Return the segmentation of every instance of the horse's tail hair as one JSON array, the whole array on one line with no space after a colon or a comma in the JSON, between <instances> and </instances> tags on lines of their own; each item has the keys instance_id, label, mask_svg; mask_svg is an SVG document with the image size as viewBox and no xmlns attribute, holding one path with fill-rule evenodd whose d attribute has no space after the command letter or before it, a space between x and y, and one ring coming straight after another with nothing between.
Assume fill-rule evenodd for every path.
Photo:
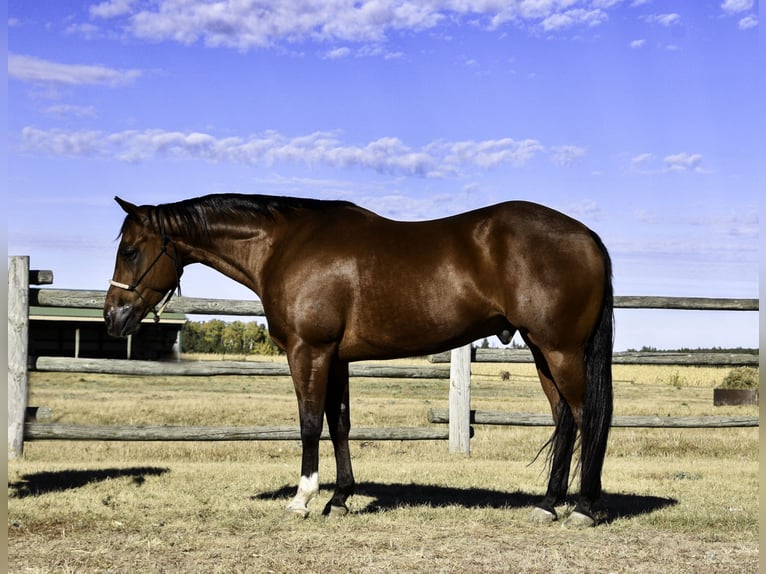
<instances>
[{"instance_id":1,"label":"horse's tail hair","mask_svg":"<svg viewBox=\"0 0 766 574\"><path fill-rule=\"evenodd\" d=\"M583 494L599 497L601 490L601 472L605 456L613 409L612 366L612 359L614 332L613 308L614 302L611 259L606 248L598 235L592 232L592 236L602 253L604 265L604 292L601 310L597 325L588 342L585 355L587 381L582 416L581 441L582 449L580 463Z\"/></svg>"}]
</instances>

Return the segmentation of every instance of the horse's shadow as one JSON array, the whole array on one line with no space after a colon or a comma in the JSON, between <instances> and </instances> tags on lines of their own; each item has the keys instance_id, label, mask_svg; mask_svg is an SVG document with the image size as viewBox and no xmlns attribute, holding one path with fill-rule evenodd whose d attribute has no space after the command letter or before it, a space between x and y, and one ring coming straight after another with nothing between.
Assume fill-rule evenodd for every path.
<instances>
[{"instance_id":1,"label":"horse's shadow","mask_svg":"<svg viewBox=\"0 0 766 574\"><path fill-rule=\"evenodd\" d=\"M361 482L356 485L355 495L372 499L367 505L354 511L363 514L389 510L405 506L438 507L459 506L465 508L519 508L530 507L541 500L541 495L518 491L510 492L479 488L458 488L424 484L402 483L387 484L375 482ZM88 470L67 470L24 474L18 481L9 483L10 498L24 498L76 489L93 483L116 478L130 477L136 486L143 484L146 476L160 476L170 469L158 467L132 467ZM607 523L619 518L628 518L652 512L678 504L677 499L621 493L604 493L604 502L609 512ZM265 492L252 496L252 500L269 500L288 499L294 495L296 487L287 485L276 490ZM325 492L333 490L334 485L327 483L321 486ZM569 498L566 503L574 505L574 498Z\"/></svg>"},{"instance_id":2,"label":"horse's shadow","mask_svg":"<svg viewBox=\"0 0 766 574\"><path fill-rule=\"evenodd\" d=\"M542 500L541 495L518 491L510 492L478 488L458 488L419 484L386 484L374 482L361 482L356 485L355 492L357 496L369 497L374 499L363 507L354 511L362 514L383 511L405 506L441 507L458 506L465 508L521 508L530 507ZM606 522L611 522L619 518L629 518L649 513L678 504L677 499L624 493L604 493L603 501L609 512ZM295 494L295 486L285 486L279 489L252 496L252 500L265 500L288 499ZM323 491L332 491L334 485L328 483L320 485ZM569 497L565 504L574 505L576 501L573 497Z\"/></svg>"},{"instance_id":3,"label":"horse's shadow","mask_svg":"<svg viewBox=\"0 0 766 574\"><path fill-rule=\"evenodd\" d=\"M87 470L67 470L33 473L22 475L18 481L9 483L9 497L14 498L24 498L77 489L93 483L115 478L130 477L136 486L143 484L146 476L160 476L170 470L166 468L152 467L135 467L131 468L114 468Z\"/></svg>"}]
</instances>

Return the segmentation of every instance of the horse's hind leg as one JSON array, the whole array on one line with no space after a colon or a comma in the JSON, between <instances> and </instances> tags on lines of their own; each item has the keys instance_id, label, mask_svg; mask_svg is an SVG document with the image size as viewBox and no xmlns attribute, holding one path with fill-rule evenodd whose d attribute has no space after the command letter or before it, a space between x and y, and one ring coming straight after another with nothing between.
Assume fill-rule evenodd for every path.
<instances>
[{"instance_id":1,"label":"horse's hind leg","mask_svg":"<svg viewBox=\"0 0 766 574\"><path fill-rule=\"evenodd\" d=\"M557 520L555 506L563 501L567 493L571 463L577 431L577 427L569 404L564 400L556 387L545 359L537 348L531 347L536 361L539 379L550 404L555 425L555 430L549 442L551 449L549 457L550 467L550 475L545 498L535 507L529 519L536 522L551 522Z\"/></svg>"},{"instance_id":2,"label":"horse's hind leg","mask_svg":"<svg viewBox=\"0 0 766 574\"><path fill-rule=\"evenodd\" d=\"M569 407L560 411L555 434L562 433L569 445L567 466L568 468L577 427L581 434L581 454L580 493L574 510L565 523L565 526L580 528L594 525L605 517L599 505L601 494L601 471L606 444L605 437L591 430L593 419L599 414L585 410L587 376L585 359L582 351L576 352L546 352L545 356L555 388L561 396L561 401ZM556 443L554 443L554 461L551 476L551 484L555 484L556 462ZM563 472L563 466L559 470Z\"/></svg>"},{"instance_id":3,"label":"horse's hind leg","mask_svg":"<svg viewBox=\"0 0 766 574\"><path fill-rule=\"evenodd\" d=\"M330 434L333 444L336 462L336 487L332 497L325 507L323 514L336 515L345 515L348 511L346 500L354 491L354 481L348 439L350 428L349 393L349 368L348 363L336 361L331 370L326 402L325 411Z\"/></svg>"}]
</instances>

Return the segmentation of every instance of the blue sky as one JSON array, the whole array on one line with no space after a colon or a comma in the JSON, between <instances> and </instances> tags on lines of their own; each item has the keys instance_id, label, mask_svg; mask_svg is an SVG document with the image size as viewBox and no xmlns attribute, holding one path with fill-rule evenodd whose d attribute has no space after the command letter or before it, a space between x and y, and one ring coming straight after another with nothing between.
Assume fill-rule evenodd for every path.
<instances>
[{"instance_id":1,"label":"blue sky","mask_svg":"<svg viewBox=\"0 0 766 574\"><path fill-rule=\"evenodd\" d=\"M215 192L261 193L349 199L389 217L412 220L443 216L510 199L525 199L549 205L582 220L600 234L613 255L617 295L758 297L759 174L759 9L754 0L430 0L328 1L184 0L10 1L8 8L8 254L30 254L33 268L53 269L57 288L102 289L110 277L122 213L112 199L115 194L136 203L163 203ZM617 317L617 349L650 345L660 347L758 345L757 314L621 311ZM183 284L185 296L248 298L248 290L198 265L187 269Z\"/></svg>"}]
</instances>

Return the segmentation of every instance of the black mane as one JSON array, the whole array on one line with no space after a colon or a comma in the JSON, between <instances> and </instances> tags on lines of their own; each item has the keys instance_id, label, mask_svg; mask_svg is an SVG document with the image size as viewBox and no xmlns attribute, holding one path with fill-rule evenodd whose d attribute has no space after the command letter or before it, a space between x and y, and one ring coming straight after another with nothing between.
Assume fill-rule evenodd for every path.
<instances>
[{"instance_id":1,"label":"black mane","mask_svg":"<svg viewBox=\"0 0 766 574\"><path fill-rule=\"evenodd\" d=\"M243 218L262 217L273 221L276 216L288 217L301 210L323 211L339 207L355 207L353 203L345 201L261 195L237 194L213 194L152 207L149 211L150 224L160 233L165 228L169 231L176 230L188 235L205 236L209 235L213 223L234 222Z\"/></svg>"}]
</instances>

